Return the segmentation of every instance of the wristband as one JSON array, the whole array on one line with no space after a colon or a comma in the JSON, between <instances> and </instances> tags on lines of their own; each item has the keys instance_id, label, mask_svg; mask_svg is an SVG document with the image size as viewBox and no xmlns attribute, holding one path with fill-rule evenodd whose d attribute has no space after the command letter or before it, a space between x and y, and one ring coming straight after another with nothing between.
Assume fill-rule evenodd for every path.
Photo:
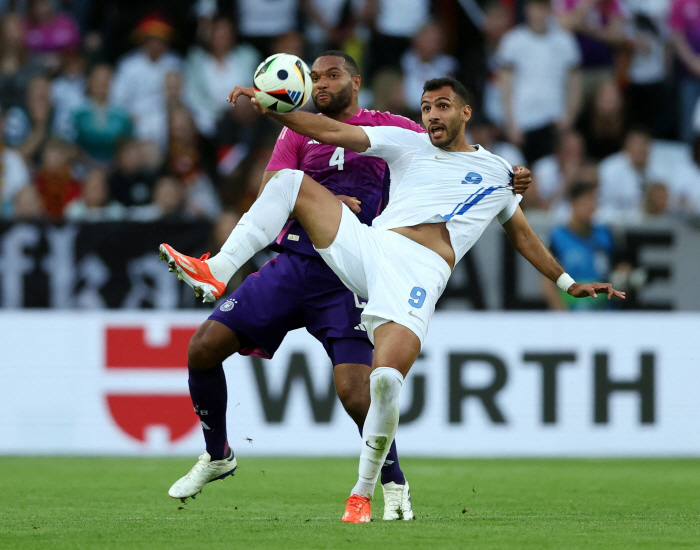
<instances>
[{"instance_id":1,"label":"wristband","mask_svg":"<svg viewBox=\"0 0 700 550\"><path fill-rule=\"evenodd\" d=\"M570 287L576 282L569 274L565 272L557 278L556 284L562 291L567 292Z\"/></svg>"}]
</instances>

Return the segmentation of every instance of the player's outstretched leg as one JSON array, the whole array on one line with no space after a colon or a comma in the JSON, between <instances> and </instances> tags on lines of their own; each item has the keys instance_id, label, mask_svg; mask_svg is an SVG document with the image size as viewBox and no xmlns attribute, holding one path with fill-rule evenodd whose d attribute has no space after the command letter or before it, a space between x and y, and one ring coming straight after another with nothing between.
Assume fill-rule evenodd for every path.
<instances>
[{"instance_id":1,"label":"player's outstretched leg","mask_svg":"<svg viewBox=\"0 0 700 550\"><path fill-rule=\"evenodd\" d=\"M216 257L211 259L206 255L199 259L183 255L164 243L160 247L160 259L168 262L169 269L194 289L196 297L202 297L204 302L213 302L222 295L228 281L253 255L266 247L277 237L292 213L296 213L316 247L325 247L332 243L340 223L341 203L331 192L300 171L284 169L272 177L248 212L244 214Z\"/></svg>"},{"instance_id":2,"label":"player's outstretched leg","mask_svg":"<svg viewBox=\"0 0 700 550\"><path fill-rule=\"evenodd\" d=\"M406 327L390 322L375 329L375 351L372 374L370 376L370 406L363 428L363 443L360 459L358 480L351 493L342 521L352 523L370 522L371 514L370 504L381 468L384 463L397 429L399 417L399 396L404 378L420 352L420 342L416 335Z\"/></svg>"},{"instance_id":3,"label":"player's outstretched leg","mask_svg":"<svg viewBox=\"0 0 700 550\"><path fill-rule=\"evenodd\" d=\"M337 393L344 408L358 426L361 437L370 402L369 379L371 368L368 364L352 363L342 363L334 366L334 377ZM400 465L395 439L392 443L381 469L380 477L383 491L384 501L383 520L414 519L410 494L410 488Z\"/></svg>"},{"instance_id":4,"label":"player's outstretched leg","mask_svg":"<svg viewBox=\"0 0 700 550\"><path fill-rule=\"evenodd\" d=\"M201 325L191 340L188 351L189 381L190 393L195 411L200 419L206 445L206 449L192 469L183 477L176 481L169 490L169 496L180 499L193 498L200 492L205 484L215 480L222 480L234 474L237 467L237 463L233 451L229 446L226 433L227 390L222 360L240 350L240 344L235 334L227 327L213 320L209 320Z\"/></svg>"}]
</instances>

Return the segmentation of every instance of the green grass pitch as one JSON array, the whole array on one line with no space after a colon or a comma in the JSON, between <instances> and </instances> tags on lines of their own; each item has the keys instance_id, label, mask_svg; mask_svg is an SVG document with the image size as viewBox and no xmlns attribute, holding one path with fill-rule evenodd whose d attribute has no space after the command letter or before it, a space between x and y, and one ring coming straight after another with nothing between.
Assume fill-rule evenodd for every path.
<instances>
[{"instance_id":1,"label":"green grass pitch","mask_svg":"<svg viewBox=\"0 0 700 550\"><path fill-rule=\"evenodd\" d=\"M416 521L381 522L382 498L378 488L375 504L375 522L349 526L340 522L345 497L355 480L358 459L242 458L235 477L207 484L202 495L184 505L166 496L168 487L194 464L194 458L46 458L0 457L0 549L33 549L237 549L432 549L464 548L481 549L645 549L700 548L700 460L464 460L405 458L402 463L411 483Z\"/></svg>"}]
</instances>

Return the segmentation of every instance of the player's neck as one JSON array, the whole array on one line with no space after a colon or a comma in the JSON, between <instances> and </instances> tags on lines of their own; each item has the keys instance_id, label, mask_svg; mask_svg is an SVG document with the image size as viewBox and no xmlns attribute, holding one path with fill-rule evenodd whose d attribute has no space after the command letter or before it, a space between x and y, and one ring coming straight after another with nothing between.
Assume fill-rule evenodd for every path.
<instances>
[{"instance_id":1,"label":"player's neck","mask_svg":"<svg viewBox=\"0 0 700 550\"><path fill-rule=\"evenodd\" d=\"M465 137L463 133L460 135L448 145L440 148L446 151L453 152L474 152L478 150L472 146L467 142Z\"/></svg>"},{"instance_id":2,"label":"player's neck","mask_svg":"<svg viewBox=\"0 0 700 550\"><path fill-rule=\"evenodd\" d=\"M337 113L332 113L325 115L339 122L343 122L351 118L356 115L360 108L358 103L352 102L348 107Z\"/></svg>"}]
</instances>

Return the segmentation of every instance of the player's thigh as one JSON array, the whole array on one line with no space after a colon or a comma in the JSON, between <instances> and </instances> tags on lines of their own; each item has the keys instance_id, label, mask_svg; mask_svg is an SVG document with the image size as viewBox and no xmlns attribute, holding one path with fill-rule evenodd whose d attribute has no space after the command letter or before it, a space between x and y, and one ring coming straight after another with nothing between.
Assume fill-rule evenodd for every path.
<instances>
[{"instance_id":1,"label":"player's thigh","mask_svg":"<svg viewBox=\"0 0 700 550\"><path fill-rule=\"evenodd\" d=\"M294 215L299 219L310 238L316 248L328 248L332 243L337 233L341 218L342 202L326 188L308 176L304 175L295 206Z\"/></svg>"},{"instance_id":2,"label":"player's thigh","mask_svg":"<svg viewBox=\"0 0 700 550\"><path fill-rule=\"evenodd\" d=\"M269 358L273 356L288 332L304 325L302 306L305 297L306 259L301 255L282 253L266 264L257 272L248 276L236 290L212 312L209 318L226 326L238 336L241 348L239 353L246 355L253 353Z\"/></svg>"},{"instance_id":3,"label":"player's thigh","mask_svg":"<svg viewBox=\"0 0 700 550\"><path fill-rule=\"evenodd\" d=\"M230 328L219 322L214 320L207 320L200 326L191 339L188 348L188 363L192 368L201 369L205 369L212 368L223 362L227 358L240 350L240 343L238 337Z\"/></svg>"},{"instance_id":4,"label":"player's thigh","mask_svg":"<svg viewBox=\"0 0 700 550\"><path fill-rule=\"evenodd\" d=\"M391 321L381 325L374 330L374 358L372 368L387 367L396 369L405 377L418 357L421 349L421 342L417 335L407 327Z\"/></svg>"}]
</instances>

